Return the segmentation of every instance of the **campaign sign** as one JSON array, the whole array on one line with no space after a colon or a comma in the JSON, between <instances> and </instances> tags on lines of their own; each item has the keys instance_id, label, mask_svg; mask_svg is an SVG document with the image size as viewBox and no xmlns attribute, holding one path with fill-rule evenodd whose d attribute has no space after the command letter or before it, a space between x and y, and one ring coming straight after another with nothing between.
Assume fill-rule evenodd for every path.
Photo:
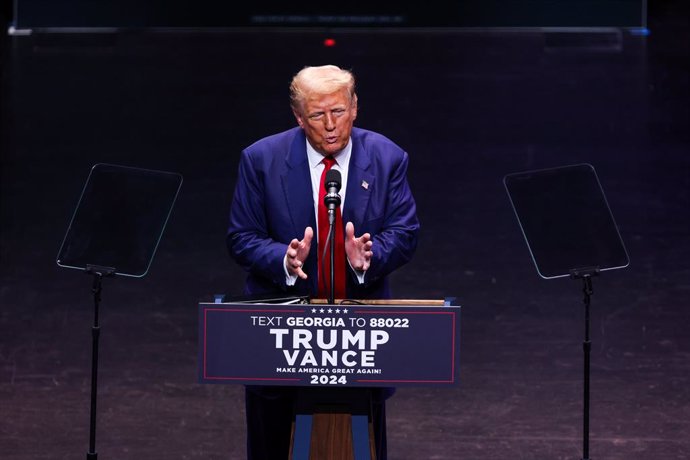
<instances>
[{"instance_id":1,"label":"campaign sign","mask_svg":"<svg viewBox=\"0 0 690 460\"><path fill-rule=\"evenodd\" d=\"M458 383L459 367L459 332L460 306L338 305L301 304L297 305L209 303L200 303L199 308L199 382L206 383L318 386L422 386L431 385L450 386Z\"/></svg>"}]
</instances>

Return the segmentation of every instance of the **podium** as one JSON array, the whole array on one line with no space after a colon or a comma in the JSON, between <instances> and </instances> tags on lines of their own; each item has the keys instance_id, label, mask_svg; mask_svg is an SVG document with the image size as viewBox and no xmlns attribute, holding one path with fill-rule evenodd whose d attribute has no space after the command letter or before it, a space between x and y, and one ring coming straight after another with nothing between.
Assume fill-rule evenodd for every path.
<instances>
[{"instance_id":1,"label":"podium","mask_svg":"<svg viewBox=\"0 0 690 460\"><path fill-rule=\"evenodd\" d=\"M200 302L199 307L199 382L214 384L273 385L298 387L289 459L302 460L318 458L362 460L376 458L371 420L371 392L391 387L422 386L452 387L459 383L460 306L452 305L452 300L371 300L332 304L309 302L302 299L287 300L282 303L258 303L224 302L220 298L212 303Z\"/></svg>"}]
</instances>

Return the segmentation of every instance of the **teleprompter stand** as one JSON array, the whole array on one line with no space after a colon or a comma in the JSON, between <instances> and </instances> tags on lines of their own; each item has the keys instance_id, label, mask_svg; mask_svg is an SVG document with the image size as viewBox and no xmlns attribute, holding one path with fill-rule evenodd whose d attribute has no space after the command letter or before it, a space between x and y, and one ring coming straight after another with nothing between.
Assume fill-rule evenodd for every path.
<instances>
[{"instance_id":1,"label":"teleprompter stand","mask_svg":"<svg viewBox=\"0 0 690 460\"><path fill-rule=\"evenodd\" d=\"M585 309L584 312L584 329L583 352L584 353L583 386L583 460L589 460L589 445L590 391L590 360L591 350L590 327L590 311L591 297L593 293L592 280L593 277L599 275L599 268L586 268L584 269L572 269L570 275L572 279L582 279L583 301Z\"/></svg>"},{"instance_id":2,"label":"teleprompter stand","mask_svg":"<svg viewBox=\"0 0 690 460\"><path fill-rule=\"evenodd\" d=\"M627 267L629 263L628 256L595 171L589 163L510 174L504 177L504 183L534 263L540 276L545 279L564 277L582 280L585 306L584 317L585 325L583 347L584 356L583 395L583 460L589 460L590 392L590 361L591 349L590 326L590 305L593 292L592 279L603 271Z\"/></svg>"},{"instance_id":3,"label":"teleprompter stand","mask_svg":"<svg viewBox=\"0 0 690 460\"><path fill-rule=\"evenodd\" d=\"M93 277L92 290L94 305L94 321L92 327L92 348L89 449L86 456L87 460L97 460L96 441L97 391L100 328L99 315L103 278L118 275L126 277L142 277L147 273L183 180L179 174L106 164L97 164L92 167L57 257L57 264L62 267L81 270Z\"/></svg>"},{"instance_id":4,"label":"teleprompter stand","mask_svg":"<svg viewBox=\"0 0 690 460\"><path fill-rule=\"evenodd\" d=\"M85 272L93 276L92 290L94 303L94 322L92 328L92 352L91 375L90 421L89 440L89 450L87 454L87 460L97 460L96 443L96 424L97 390L98 358L100 330L99 317L99 307L101 298L102 286L102 277L114 276L116 269L111 267L102 267L91 265L87 265Z\"/></svg>"}]
</instances>

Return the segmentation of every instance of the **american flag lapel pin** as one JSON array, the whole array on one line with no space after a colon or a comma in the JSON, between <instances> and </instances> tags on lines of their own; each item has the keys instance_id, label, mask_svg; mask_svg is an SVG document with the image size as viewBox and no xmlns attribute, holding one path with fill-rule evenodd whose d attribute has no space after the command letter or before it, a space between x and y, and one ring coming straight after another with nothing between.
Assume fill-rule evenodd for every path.
<instances>
[{"instance_id":1,"label":"american flag lapel pin","mask_svg":"<svg viewBox=\"0 0 690 460\"><path fill-rule=\"evenodd\" d=\"M369 186L368 182L364 180L363 180L361 184L362 188L366 190L368 190Z\"/></svg>"}]
</instances>

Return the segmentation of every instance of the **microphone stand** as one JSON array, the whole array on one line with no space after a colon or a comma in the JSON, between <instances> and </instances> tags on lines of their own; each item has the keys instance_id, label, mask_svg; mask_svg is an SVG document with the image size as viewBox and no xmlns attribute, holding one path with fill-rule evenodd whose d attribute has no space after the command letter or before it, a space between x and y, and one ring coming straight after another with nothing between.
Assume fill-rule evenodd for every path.
<instances>
[{"instance_id":1,"label":"microphone stand","mask_svg":"<svg viewBox=\"0 0 690 460\"><path fill-rule=\"evenodd\" d=\"M330 261L329 272L330 281L328 301L329 304L335 304L335 269L334 265L335 261L335 224L334 226L335 218L335 209L328 209L329 227L329 254Z\"/></svg>"},{"instance_id":2,"label":"microphone stand","mask_svg":"<svg viewBox=\"0 0 690 460\"><path fill-rule=\"evenodd\" d=\"M331 169L326 172L325 180L326 194L324 197L324 203L328 210L328 215L329 227L328 238L330 253L330 265L329 276L330 282L328 298L329 304L335 304L335 229L336 211L339 207L341 203L341 198L338 193L341 186L341 176L339 170ZM324 256L326 249L324 247Z\"/></svg>"}]
</instances>

